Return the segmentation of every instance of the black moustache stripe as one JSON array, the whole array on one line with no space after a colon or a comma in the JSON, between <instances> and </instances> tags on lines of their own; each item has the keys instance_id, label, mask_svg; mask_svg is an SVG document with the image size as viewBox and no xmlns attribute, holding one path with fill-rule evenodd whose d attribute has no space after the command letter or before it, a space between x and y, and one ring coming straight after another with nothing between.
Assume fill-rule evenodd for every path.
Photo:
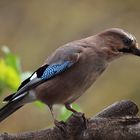
<instances>
[{"instance_id":1,"label":"black moustache stripe","mask_svg":"<svg viewBox=\"0 0 140 140\"><path fill-rule=\"evenodd\" d=\"M120 52L128 53L131 53L133 51L129 48L124 48L117 50Z\"/></svg>"}]
</instances>

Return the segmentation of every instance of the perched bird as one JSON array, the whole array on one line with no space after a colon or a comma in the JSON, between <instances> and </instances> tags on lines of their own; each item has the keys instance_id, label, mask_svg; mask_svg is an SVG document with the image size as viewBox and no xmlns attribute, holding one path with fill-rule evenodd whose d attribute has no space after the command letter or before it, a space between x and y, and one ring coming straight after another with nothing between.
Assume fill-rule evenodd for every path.
<instances>
[{"instance_id":1,"label":"perched bird","mask_svg":"<svg viewBox=\"0 0 140 140\"><path fill-rule=\"evenodd\" d=\"M34 101L39 100L46 104L50 109L55 122L55 118L53 114L53 104L63 104L66 108L74 113L78 112L72 108L71 104L78 98L91 86L107 67L111 61L124 55L131 54L135 55L140 56L140 50L137 43L136 38L131 34L121 29L115 28L110 29L106 30L95 35L79 40L74 41L56 49L56 51L49 56L43 65L34 72L31 76L21 83L16 93L10 95L3 100L8 103L4 107L0 109L0 122L27 103L33 102Z\"/></svg>"}]
</instances>

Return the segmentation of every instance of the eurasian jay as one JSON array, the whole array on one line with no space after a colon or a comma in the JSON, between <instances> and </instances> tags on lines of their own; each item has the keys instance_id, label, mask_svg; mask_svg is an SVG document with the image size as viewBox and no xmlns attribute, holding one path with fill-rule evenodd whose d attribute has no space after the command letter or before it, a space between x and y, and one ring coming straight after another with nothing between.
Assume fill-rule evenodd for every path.
<instances>
[{"instance_id":1,"label":"eurasian jay","mask_svg":"<svg viewBox=\"0 0 140 140\"><path fill-rule=\"evenodd\" d=\"M131 34L121 29L116 28L112 28L99 33L93 36L88 37L83 39L74 41L67 44L58 48L55 52L50 55L42 66L35 71L30 77L23 81L15 93L10 95L3 100L8 103L4 107L0 109L0 122L27 103L29 103L37 100L41 101L46 104L50 108L52 115L55 121L53 113L53 104L63 104L66 108L74 113L78 112L72 108L71 104L78 98L91 86L107 67L110 62L115 59L125 55L130 54L140 56L140 50L137 43L136 38Z\"/></svg>"}]
</instances>

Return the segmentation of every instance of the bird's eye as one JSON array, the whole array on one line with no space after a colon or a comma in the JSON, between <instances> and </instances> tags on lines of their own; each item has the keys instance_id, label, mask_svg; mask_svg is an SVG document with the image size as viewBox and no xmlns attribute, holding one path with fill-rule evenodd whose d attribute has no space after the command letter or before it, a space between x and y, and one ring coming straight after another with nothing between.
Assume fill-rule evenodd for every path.
<instances>
[{"instance_id":1,"label":"bird's eye","mask_svg":"<svg viewBox=\"0 0 140 140\"><path fill-rule=\"evenodd\" d=\"M127 46L131 46L133 42L133 40L129 38L124 38L123 41L124 45Z\"/></svg>"}]
</instances>

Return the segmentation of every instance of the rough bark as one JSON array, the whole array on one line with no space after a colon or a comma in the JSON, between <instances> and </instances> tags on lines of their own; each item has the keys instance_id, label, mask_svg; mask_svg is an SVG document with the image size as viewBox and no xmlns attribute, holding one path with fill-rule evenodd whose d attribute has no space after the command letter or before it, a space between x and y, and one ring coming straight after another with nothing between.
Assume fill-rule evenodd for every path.
<instances>
[{"instance_id":1,"label":"rough bark","mask_svg":"<svg viewBox=\"0 0 140 140\"><path fill-rule=\"evenodd\" d=\"M105 109L93 117L91 118L85 118L83 114L81 113L76 114L72 114L70 118L64 123L59 123L59 127L55 127L47 129L39 130L40 131L27 132L16 134L10 134L6 133L0 134L0 140L52 140L140 140L140 117L136 116L138 112L138 108L136 104L135 105L132 101L126 100L122 100L124 101L117 102L110 106Z\"/></svg>"}]
</instances>

